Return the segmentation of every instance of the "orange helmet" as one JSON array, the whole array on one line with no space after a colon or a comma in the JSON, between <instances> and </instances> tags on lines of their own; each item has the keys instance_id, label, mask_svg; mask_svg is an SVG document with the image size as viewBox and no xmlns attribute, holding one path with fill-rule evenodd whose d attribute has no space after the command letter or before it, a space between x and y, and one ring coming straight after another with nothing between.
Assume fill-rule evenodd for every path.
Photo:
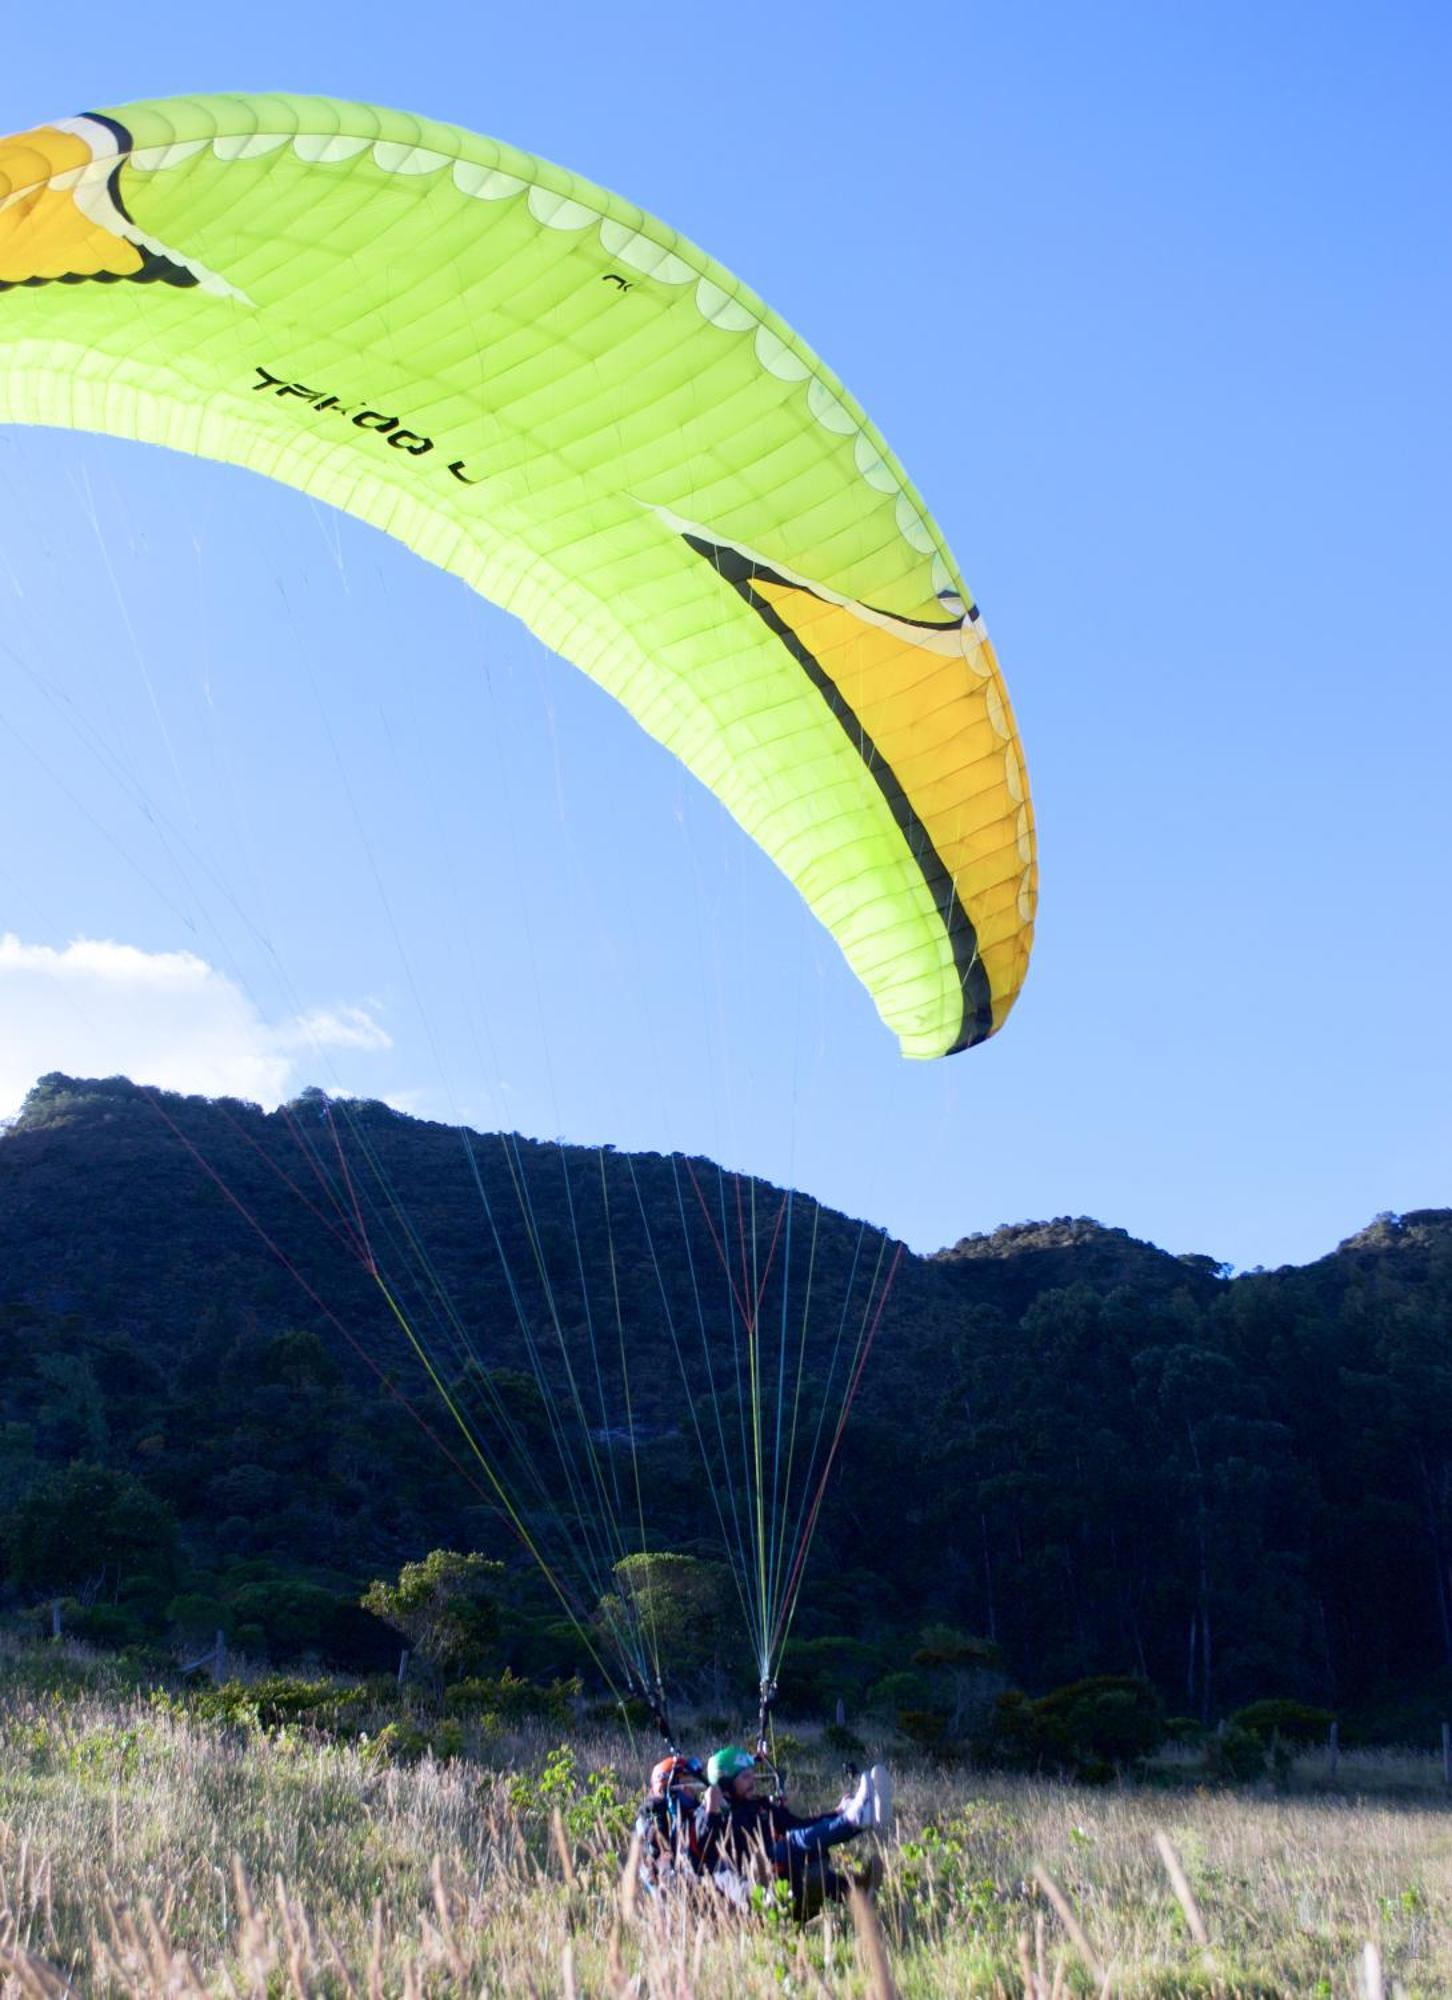
<instances>
[{"instance_id":1,"label":"orange helmet","mask_svg":"<svg viewBox=\"0 0 1452 2000\"><path fill-rule=\"evenodd\" d=\"M673 1754L660 1760L650 1771L649 1789L652 1797L665 1797L675 1790L699 1785L704 1773L700 1760Z\"/></svg>"}]
</instances>

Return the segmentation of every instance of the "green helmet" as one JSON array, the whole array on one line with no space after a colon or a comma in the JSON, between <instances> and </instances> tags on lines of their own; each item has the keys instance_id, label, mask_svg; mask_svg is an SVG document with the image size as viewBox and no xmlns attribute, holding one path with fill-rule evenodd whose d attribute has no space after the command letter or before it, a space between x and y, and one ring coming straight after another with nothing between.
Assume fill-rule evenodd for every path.
<instances>
[{"instance_id":1,"label":"green helmet","mask_svg":"<svg viewBox=\"0 0 1452 2000\"><path fill-rule=\"evenodd\" d=\"M731 1745L719 1749L713 1753L707 1764L707 1782L716 1785L728 1784L741 1774L756 1770L755 1760L749 1752L739 1746Z\"/></svg>"}]
</instances>

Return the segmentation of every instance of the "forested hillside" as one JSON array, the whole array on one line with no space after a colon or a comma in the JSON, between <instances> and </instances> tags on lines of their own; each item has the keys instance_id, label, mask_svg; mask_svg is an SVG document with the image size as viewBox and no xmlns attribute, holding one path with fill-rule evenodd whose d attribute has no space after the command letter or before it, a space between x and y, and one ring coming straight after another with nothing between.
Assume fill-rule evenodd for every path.
<instances>
[{"instance_id":1,"label":"forested hillside","mask_svg":"<svg viewBox=\"0 0 1452 2000\"><path fill-rule=\"evenodd\" d=\"M591 1466L620 1489L627 1457L673 1547L715 1562L723 1551L722 1454L743 1424L730 1289L738 1282L803 1332L778 1400L805 1441L844 1405L843 1328L866 1325L896 1250L855 1221L695 1162L460 1133L366 1104L337 1115L314 1093L282 1112L50 1076L0 1142L0 1496L11 1604L75 1591L97 1631L156 1638L221 1622L244 1644L365 1663L385 1636L355 1607L360 1584L435 1546L474 1547L509 1560L519 1574L523 1668L568 1666L568 1648L406 1331L412 1328L480 1437L548 1469L555 1414L588 1354L587 1399L630 1391L629 1435L590 1431ZM997 1644L1011 1676L1032 1689L1103 1671L1147 1674L1171 1708L1207 1716L1266 1695L1346 1706L1427 1697L1452 1665L1452 1210L1378 1219L1313 1266L1231 1276L1209 1256L1177 1257L1087 1220L1018 1225L897 1263L825 1496L794 1636L803 1692L880 1672L935 1624ZM737 1280L722 1236L757 1259Z\"/></svg>"}]
</instances>

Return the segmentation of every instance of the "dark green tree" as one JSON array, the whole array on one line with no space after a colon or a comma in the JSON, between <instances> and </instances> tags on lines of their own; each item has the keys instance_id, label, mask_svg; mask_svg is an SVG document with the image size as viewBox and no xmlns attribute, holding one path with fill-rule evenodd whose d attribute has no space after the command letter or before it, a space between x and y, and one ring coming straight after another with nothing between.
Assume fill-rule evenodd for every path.
<instances>
[{"instance_id":1,"label":"dark green tree","mask_svg":"<svg viewBox=\"0 0 1452 2000\"><path fill-rule=\"evenodd\" d=\"M177 1527L169 1508L131 1475L81 1461L37 1483L25 1496L13 1515L7 1539L12 1580L20 1591L33 1594L80 1591L117 1596L125 1584L144 1577L164 1584L174 1577L177 1558Z\"/></svg>"},{"instance_id":2,"label":"dark green tree","mask_svg":"<svg viewBox=\"0 0 1452 2000\"><path fill-rule=\"evenodd\" d=\"M742 1652L740 1609L726 1567L683 1554L661 1552L634 1554L613 1565L617 1590L599 1601L598 1622L617 1648L631 1658L643 1647L648 1658L660 1660L666 1680L698 1689L704 1678L721 1672L733 1654Z\"/></svg>"},{"instance_id":3,"label":"dark green tree","mask_svg":"<svg viewBox=\"0 0 1452 2000\"><path fill-rule=\"evenodd\" d=\"M505 1565L478 1554L436 1549L421 1561L404 1564L395 1583L375 1579L360 1600L362 1608L403 1634L422 1658L446 1674L478 1675L494 1664L501 1627L500 1600Z\"/></svg>"}]
</instances>

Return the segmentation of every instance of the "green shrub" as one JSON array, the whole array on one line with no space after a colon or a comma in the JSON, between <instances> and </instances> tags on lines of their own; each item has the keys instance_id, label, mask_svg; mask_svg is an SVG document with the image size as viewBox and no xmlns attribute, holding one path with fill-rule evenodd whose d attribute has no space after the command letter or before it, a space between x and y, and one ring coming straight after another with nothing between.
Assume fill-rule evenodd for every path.
<instances>
[{"instance_id":1,"label":"green shrub","mask_svg":"<svg viewBox=\"0 0 1452 2000\"><path fill-rule=\"evenodd\" d=\"M414 1763L429 1755L441 1763L462 1756L464 1749L464 1729L458 1719L445 1717L428 1726L413 1716L404 1716L391 1721L364 1742L364 1753L370 1763Z\"/></svg>"},{"instance_id":2,"label":"green shrub","mask_svg":"<svg viewBox=\"0 0 1452 2000\"><path fill-rule=\"evenodd\" d=\"M930 1707L898 1709L894 1720L899 1733L918 1749L930 1756L939 1757L949 1754L954 1747L950 1729L950 1718L946 1710Z\"/></svg>"},{"instance_id":3,"label":"green shrub","mask_svg":"<svg viewBox=\"0 0 1452 2000\"><path fill-rule=\"evenodd\" d=\"M172 1510L131 1475L79 1461L44 1478L30 1488L11 1517L8 1534L11 1579L24 1592L47 1594L102 1580L109 1586L142 1575L165 1580L176 1565L177 1532Z\"/></svg>"},{"instance_id":4,"label":"green shrub","mask_svg":"<svg viewBox=\"0 0 1452 2000\"><path fill-rule=\"evenodd\" d=\"M505 1575L504 1564L479 1554L437 1549L421 1561L405 1563L395 1583L375 1579L359 1601L362 1609L400 1633L421 1658L444 1671L476 1672L495 1656L501 1625L499 1598Z\"/></svg>"},{"instance_id":5,"label":"green shrub","mask_svg":"<svg viewBox=\"0 0 1452 2000\"><path fill-rule=\"evenodd\" d=\"M932 1706L932 1686L929 1676L921 1670L909 1669L887 1674L874 1683L868 1691L867 1706L870 1712L895 1720L901 1709Z\"/></svg>"},{"instance_id":6,"label":"green shrub","mask_svg":"<svg viewBox=\"0 0 1452 2000\"><path fill-rule=\"evenodd\" d=\"M1096 1782L1153 1753L1165 1740L1165 1725L1157 1694L1147 1681L1131 1676L1099 1676L1075 1682L1034 1700L1015 1690L998 1698L988 1747L995 1758L1021 1768L1069 1771L1086 1780Z\"/></svg>"},{"instance_id":7,"label":"green shrub","mask_svg":"<svg viewBox=\"0 0 1452 2000\"><path fill-rule=\"evenodd\" d=\"M233 1680L196 1696L195 1712L201 1719L268 1729L304 1724L329 1731L344 1728L371 1700L367 1689L283 1676L269 1676L249 1684Z\"/></svg>"},{"instance_id":8,"label":"green shrub","mask_svg":"<svg viewBox=\"0 0 1452 2000\"><path fill-rule=\"evenodd\" d=\"M1307 1745L1325 1741L1334 1718L1332 1712L1291 1699L1271 1699L1251 1704L1235 1712L1229 1719L1230 1727L1247 1731L1266 1743L1276 1736L1287 1744Z\"/></svg>"},{"instance_id":9,"label":"green shrub","mask_svg":"<svg viewBox=\"0 0 1452 2000\"><path fill-rule=\"evenodd\" d=\"M633 1694L621 1697L591 1702L586 1711L587 1719L603 1727L623 1727L631 1734L643 1734L649 1737L654 1728L654 1715L648 1703ZM697 1725L705 1736L712 1733L704 1722Z\"/></svg>"},{"instance_id":10,"label":"green shrub","mask_svg":"<svg viewBox=\"0 0 1452 2000\"><path fill-rule=\"evenodd\" d=\"M145 1623L126 1605L103 1602L87 1605L68 1604L63 1611L63 1625L67 1635L110 1650L118 1650L141 1643L145 1637Z\"/></svg>"},{"instance_id":11,"label":"green shrub","mask_svg":"<svg viewBox=\"0 0 1452 2000\"><path fill-rule=\"evenodd\" d=\"M995 1703L1006 1687L995 1644L945 1625L924 1626L908 1667L885 1675L872 1686L867 1696L868 1709L891 1717L900 1733L935 1756L960 1752L992 1728Z\"/></svg>"},{"instance_id":12,"label":"green shrub","mask_svg":"<svg viewBox=\"0 0 1452 2000\"><path fill-rule=\"evenodd\" d=\"M260 1634L263 1642L256 1650L278 1657L295 1659L305 1652L318 1650L324 1642L338 1599L336 1592L299 1580L278 1579L244 1583L230 1592L230 1616L235 1622L235 1641L241 1647L243 1630Z\"/></svg>"},{"instance_id":13,"label":"green shrub","mask_svg":"<svg viewBox=\"0 0 1452 2000\"><path fill-rule=\"evenodd\" d=\"M1001 1652L996 1642L965 1633L953 1627L930 1623L921 1630L919 1647L912 1656L914 1666L930 1670L955 1669L997 1672L1002 1666Z\"/></svg>"},{"instance_id":14,"label":"green shrub","mask_svg":"<svg viewBox=\"0 0 1452 2000\"><path fill-rule=\"evenodd\" d=\"M1164 1741L1164 1723L1158 1696L1147 1680L1129 1676L1099 1676L1076 1682L1042 1697L1034 1706L1051 1729L1061 1730L1072 1755L1078 1759L1093 1758L1120 1767L1152 1753Z\"/></svg>"},{"instance_id":15,"label":"green shrub","mask_svg":"<svg viewBox=\"0 0 1452 2000\"><path fill-rule=\"evenodd\" d=\"M212 1638L218 1629L226 1632L229 1626L229 1615L218 1599L204 1593L186 1592L173 1597L165 1606L165 1617L173 1633L185 1642L203 1642Z\"/></svg>"},{"instance_id":16,"label":"green shrub","mask_svg":"<svg viewBox=\"0 0 1452 2000\"><path fill-rule=\"evenodd\" d=\"M175 1675L175 1661L169 1650L161 1646L144 1642L124 1646L116 1657L116 1667L123 1682L138 1688L148 1688Z\"/></svg>"},{"instance_id":17,"label":"green shrub","mask_svg":"<svg viewBox=\"0 0 1452 2000\"><path fill-rule=\"evenodd\" d=\"M1222 1782L1237 1784L1258 1782L1268 1774L1267 1742L1252 1731L1229 1723L1223 1731L1206 1739L1204 1756L1206 1775Z\"/></svg>"},{"instance_id":18,"label":"green shrub","mask_svg":"<svg viewBox=\"0 0 1452 2000\"><path fill-rule=\"evenodd\" d=\"M580 1840L594 1834L605 1834L613 1840L623 1840L629 1831L634 1809L633 1802L622 1794L616 1770L608 1766L581 1773L574 1748L562 1743L549 1753L536 1776L520 1773L509 1783L510 1804L523 1815L547 1819L553 1811L559 1810L568 1833Z\"/></svg>"},{"instance_id":19,"label":"green shrub","mask_svg":"<svg viewBox=\"0 0 1452 2000\"><path fill-rule=\"evenodd\" d=\"M783 1788L795 1791L798 1787L796 1781L804 1771L810 1773L819 1760L816 1754L818 1746L789 1731L773 1731L769 1750L769 1767L778 1773ZM758 1790L767 1789L758 1781Z\"/></svg>"},{"instance_id":20,"label":"green shrub","mask_svg":"<svg viewBox=\"0 0 1452 2000\"><path fill-rule=\"evenodd\" d=\"M516 1676L506 1668L498 1677L475 1677L459 1681L447 1688L444 1695L445 1711L463 1715L486 1715L505 1725L539 1719L558 1726L568 1726L573 1717L573 1705L582 1691L579 1680L554 1681L546 1688Z\"/></svg>"},{"instance_id":21,"label":"green shrub","mask_svg":"<svg viewBox=\"0 0 1452 2000\"><path fill-rule=\"evenodd\" d=\"M830 1712L839 1699L847 1703L859 1703L882 1663L879 1650L861 1641L847 1636L826 1636L792 1641L782 1672L783 1700L793 1711Z\"/></svg>"}]
</instances>

